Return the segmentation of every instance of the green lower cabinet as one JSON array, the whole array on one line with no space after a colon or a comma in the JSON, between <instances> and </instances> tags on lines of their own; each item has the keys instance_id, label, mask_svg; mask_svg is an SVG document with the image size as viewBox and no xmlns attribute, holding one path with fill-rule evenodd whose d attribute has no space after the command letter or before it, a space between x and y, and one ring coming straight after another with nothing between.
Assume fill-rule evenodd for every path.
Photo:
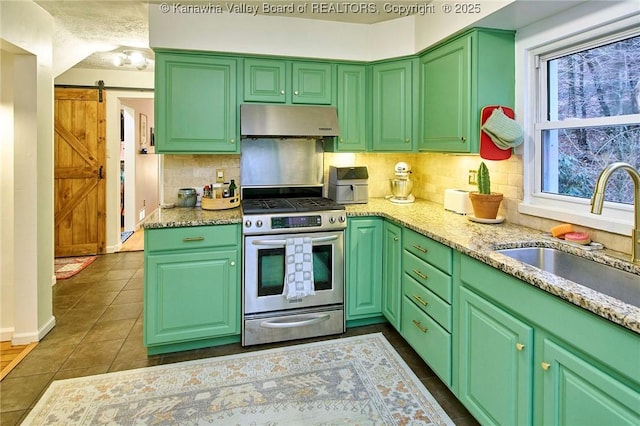
<instances>
[{"instance_id":1,"label":"green lower cabinet","mask_svg":"<svg viewBox=\"0 0 640 426\"><path fill-rule=\"evenodd\" d=\"M543 377L543 425L640 425L640 397L639 393L610 375L605 373L586 361L566 347L549 339L544 339L542 361L540 367ZM640 364L640 359L635 360Z\"/></svg>"},{"instance_id":2,"label":"green lower cabinet","mask_svg":"<svg viewBox=\"0 0 640 426\"><path fill-rule=\"evenodd\" d=\"M428 315L424 312L411 300L405 295L402 300L402 317L401 334L420 356L448 387L451 387L452 358L451 335Z\"/></svg>"},{"instance_id":3,"label":"green lower cabinet","mask_svg":"<svg viewBox=\"0 0 640 426\"><path fill-rule=\"evenodd\" d=\"M460 260L459 286L455 294L459 294L459 329L457 333L459 374L456 396L483 425L640 425L640 336L628 330L474 259L462 255L455 258Z\"/></svg>"},{"instance_id":4,"label":"green lower cabinet","mask_svg":"<svg viewBox=\"0 0 640 426\"><path fill-rule=\"evenodd\" d=\"M347 249L346 258L346 321L361 320L374 317L380 317L382 309L382 259L383 255L382 242L382 236L383 220L378 218L349 218L347 227L346 244Z\"/></svg>"},{"instance_id":5,"label":"green lower cabinet","mask_svg":"<svg viewBox=\"0 0 640 426\"><path fill-rule=\"evenodd\" d=\"M524 425L531 424L532 370L533 346L533 328L467 289L463 287L460 291L460 322L459 391L461 400L479 422L486 425Z\"/></svg>"},{"instance_id":6,"label":"green lower cabinet","mask_svg":"<svg viewBox=\"0 0 640 426\"><path fill-rule=\"evenodd\" d=\"M398 330L400 330L401 324L401 303L402 291L401 287L402 271L402 227L385 220L383 228L383 232L382 289L382 312L386 319Z\"/></svg>"},{"instance_id":7,"label":"green lower cabinet","mask_svg":"<svg viewBox=\"0 0 640 426\"><path fill-rule=\"evenodd\" d=\"M143 341L150 355L235 342L240 341L240 306L241 258L239 227L235 225L155 229L145 230L145 267Z\"/></svg>"}]
</instances>

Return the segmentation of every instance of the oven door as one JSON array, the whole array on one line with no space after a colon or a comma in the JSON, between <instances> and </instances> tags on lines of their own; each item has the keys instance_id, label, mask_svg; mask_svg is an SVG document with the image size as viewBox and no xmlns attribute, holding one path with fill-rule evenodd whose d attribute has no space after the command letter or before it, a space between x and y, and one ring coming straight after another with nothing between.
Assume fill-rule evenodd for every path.
<instances>
[{"instance_id":1,"label":"oven door","mask_svg":"<svg viewBox=\"0 0 640 426\"><path fill-rule=\"evenodd\" d=\"M344 231L332 231L312 233L277 235L245 236L244 243L244 264L243 285L244 314L262 313L344 303ZM287 299L283 294L285 274L285 244L286 238L307 237L312 238L313 250L313 265L315 294L298 299Z\"/></svg>"}]
</instances>

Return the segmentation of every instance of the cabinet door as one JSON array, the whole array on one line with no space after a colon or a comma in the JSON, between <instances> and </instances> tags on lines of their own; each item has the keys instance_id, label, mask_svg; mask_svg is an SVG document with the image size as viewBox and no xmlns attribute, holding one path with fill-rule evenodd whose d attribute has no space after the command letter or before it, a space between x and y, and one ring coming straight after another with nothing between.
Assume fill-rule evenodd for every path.
<instances>
[{"instance_id":1,"label":"cabinet door","mask_svg":"<svg viewBox=\"0 0 640 426\"><path fill-rule=\"evenodd\" d=\"M640 394L570 351L546 338L543 344L543 355L541 363L538 367L543 371L543 425L640 425Z\"/></svg>"},{"instance_id":2,"label":"cabinet door","mask_svg":"<svg viewBox=\"0 0 640 426\"><path fill-rule=\"evenodd\" d=\"M468 152L470 140L470 112L471 90L470 86L471 60L471 36L451 42L424 55L420 60L421 96L420 104L421 138L418 149L423 150L461 152Z\"/></svg>"},{"instance_id":3,"label":"cabinet door","mask_svg":"<svg viewBox=\"0 0 640 426\"><path fill-rule=\"evenodd\" d=\"M347 311L346 320L358 319L381 315L382 283L382 219L349 219L347 230L347 254L346 265L347 282L346 307Z\"/></svg>"},{"instance_id":4,"label":"cabinet door","mask_svg":"<svg viewBox=\"0 0 640 426\"><path fill-rule=\"evenodd\" d=\"M291 102L295 104L332 104L332 97L333 65L326 63L314 63L294 62L292 65L292 95Z\"/></svg>"},{"instance_id":5,"label":"cabinet door","mask_svg":"<svg viewBox=\"0 0 640 426\"><path fill-rule=\"evenodd\" d=\"M531 405L532 391L533 328L481 297L462 286L460 290L460 382L459 397L472 414L484 425L527 425L532 423L532 409Z\"/></svg>"},{"instance_id":6,"label":"cabinet door","mask_svg":"<svg viewBox=\"0 0 640 426\"><path fill-rule=\"evenodd\" d=\"M144 330L144 344L149 345L184 342L239 333L239 294L240 280L239 255L237 250L215 250L183 253L173 252L169 254L151 254L146 257L145 277Z\"/></svg>"},{"instance_id":7,"label":"cabinet door","mask_svg":"<svg viewBox=\"0 0 640 426\"><path fill-rule=\"evenodd\" d=\"M284 103L286 99L285 93L286 89L286 64L284 61L260 59L251 59L249 58L244 60L244 101Z\"/></svg>"},{"instance_id":8,"label":"cabinet door","mask_svg":"<svg viewBox=\"0 0 640 426\"><path fill-rule=\"evenodd\" d=\"M412 142L413 110L412 83L413 61L408 60L396 62L373 65L373 142L372 147L374 151L410 151L414 148Z\"/></svg>"},{"instance_id":9,"label":"cabinet door","mask_svg":"<svg viewBox=\"0 0 640 426\"><path fill-rule=\"evenodd\" d=\"M357 152L366 150L366 134L367 124L366 99L366 67L361 65L338 65L337 70L337 108L340 130L340 135L337 142L337 151Z\"/></svg>"},{"instance_id":10,"label":"cabinet door","mask_svg":"<svg viewBox=\"0 0 640 426\"><path fill-rule=\"evenodd\" d=\"M155 94L155 121L156 125L155 144L157 153L194 153L239 152L236 95L236 61L232 59L213 58L201 55L177 54L166 54L159 51L156 55Z\"/></svg>"},{"instance_id":11,"label":"cabinet door","mask_svg":"<svg viewBox=\"0 0 640 426\"><path fill-rule=\"evenodd\" d=\"M402 251L401 228L395 224L385 221L383 229L383 256L382 313L393 326L400 331L401 323L401 304L402 299L401 276L401 257Z\"/></svg>"},{"instance_id":12,"label":"cabinet door","mask_svg":"<svg viewBox=\"0 0 640 426\"><path fill-rule=\"evenodd\" d=\"M407 297L402 297L402 335L406 340L429 366L442 380L447 386L451 387L452 369L452 364L451 335Z\"/></svg>"}]
</instances>

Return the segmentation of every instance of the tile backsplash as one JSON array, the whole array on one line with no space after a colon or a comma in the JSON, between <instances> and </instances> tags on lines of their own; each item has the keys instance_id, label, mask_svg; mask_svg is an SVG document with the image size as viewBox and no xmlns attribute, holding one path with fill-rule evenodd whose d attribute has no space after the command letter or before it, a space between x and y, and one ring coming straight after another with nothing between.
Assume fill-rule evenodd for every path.
<instances>
[{"instance_id":1,"label":"tile backsplash","mask_svg":"<svg viewBox=\"0 0 640 426\"><path fill-rule=\"evenodd\" d=\"M417 197L443 204L445 189L453 188L474 191L477 187L468 183L469 170L476 170L482 160L478 155L455 155L435 153L324 153L324 181L328 183L328 170L330 165L367 165L369 173L369 197L383 197L390 194L389 180L394 178L394 167L397 162L403 161L409 163L412 168L411 179L415 181L413 193ZM233 178L240 187L240 155L164 155L162 170L163 189L161 203L171 203L176 201L178 190L185 187L194 187L200 194L204 185L215 181L215 171L222 168L225 172L225 182ZM541 230L548 230L560 222L518 213L518 204L523 200L523 163L521 155L513 155L509 160L491 161L484 160L491 173L492 191L504 193L504 198L500 212L510 222ZM581 227L581 230L589 231L595 241L602 242L607 248L626 253L630 252L629 237Z\"/></svg>"},{"instance_id":2,"label":"tile backsplash","mask_svg":"<svg viewBox=\"0 0 640 426\"><path fill-rule=\"evenodd\" d=\"M162 196L161 203L173 203L177 201L178 190L181 188L195 188L200 196L205 185L216 182L215 175L217 170L224 170L225 180L227 183L233 178L238 186L240 186L240 155L181 155L164 155L162 170Z\"/></svg>"}]
</instances>

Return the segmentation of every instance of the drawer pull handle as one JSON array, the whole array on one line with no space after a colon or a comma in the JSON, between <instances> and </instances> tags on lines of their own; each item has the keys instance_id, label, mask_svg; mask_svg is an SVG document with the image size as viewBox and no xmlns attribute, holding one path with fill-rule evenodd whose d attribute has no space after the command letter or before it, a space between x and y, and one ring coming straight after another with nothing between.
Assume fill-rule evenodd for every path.
<instances>
[{"instance_id":1,"label":"drawer pull handle","mask_svg":"<svg viewBox=\"0 0 640 426\"><path fill-rule=\"evenodd\" d=\"M183 238L183 242L189 242L202 241L206 238L202 236L199 237L185 237Z\"/></svg>"},{"instance_id":2,"label":"drawer pull handle","mask_svg":"<svg viewBox=\"0 0 640 426\"><path fill-rule=\"evenodd\" d=\"M522 351L525 347L525 345L521 343L517 342L519 343L516 343L516 348L518 351Z\"/></svg>"},{"instance_id":3,"label":"drawer pull handle","mask_svg":"<svg viewBox=\"0 0 640 426\"><path fill-rule=\"evenodd\" d=\"M415 269L412 271L421 278L425 280L428 279L428 276Z\"/></svg>"},{"instance_id":4,"label":"drawer pull handle","mask_svg":"<svg viewBox=\"0 0 640 426\"><path fill-rule=\"evenodd\" d=\"M428 329L428 328L422 325L420 321L414 320L412 320L415 326L419 329L424 333L427 333Z\"/></svg>"},{"instance_id":5,"label":"drawer pull handle","mask_svg":"<svg viewBox=\"0 0 640 426\"><path fill-rule=\"evenodd\" d=\"M546 371L550 369L551 364L550 364L546 362L542 362L541 365L542 369Z\"/></svg>"},{"instance_id":6,"label":"drawer pull handle","mask_svg":"<svg viewBox=\"0 0 640 426\"><path fill-rule=\"evenodd\" d=\"M421 304L426 307L428 304L428 302L424 300L418 295L414 295L413 298Z\"/></svg>"},{"instance_id":7,"label":"drawer pull handle","mask_svg":"<svg viewBox=\"0 0 640 426\"><path fill-rule=\"evenodd\" d=\"M424 253L428 253L428 249L425 248L419 245L415 245L414 243L413 247L418 250Z\"/></svg>"}]
</instances>

